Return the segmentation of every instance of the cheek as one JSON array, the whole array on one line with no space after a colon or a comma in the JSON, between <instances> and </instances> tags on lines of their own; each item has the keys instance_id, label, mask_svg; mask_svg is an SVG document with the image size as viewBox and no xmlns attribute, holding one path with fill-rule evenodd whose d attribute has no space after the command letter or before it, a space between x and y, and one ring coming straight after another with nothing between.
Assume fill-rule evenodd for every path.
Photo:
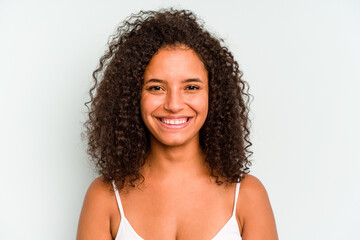
<instances>
[{"instance_id":1,"label":"cheek","mask_svg":"<svg viewBox=\"0 0 360 240\"><path fill-rule=\"evenodd\" d=\"M205 117L207 116L208 110L208 94L206 93L202 94L197 95L195 98L189 99L189 104L190 102L191 108L192 108L199 114Z\"/></svg>"},{"instance_id":2,"label":"cheek","mask_svg":"<svg viewBox=\"0 0 360 240\"><path fill-rule=\"evenodd\" d=\"M205 120L206 119L208 114L208 110L209 106L208 105L208 101L204 101L206 102L203 102L202 109L203 116L204 118L204 122Z\"/></svg>"},{"instance_id":3,"label":"cheek","mask_svg":"<svg viewBox=\"0 0 360 240\"><path fill-rule=\"evenodd\" d=\"M198 97L196 100L196 102L197 106L198 106L204 111L206 110L207 112L209 100L208 95L209 94L205 93L199 96Z\"/></svg>"},{"instance_id":4,"label":"cheek","mask_svg":"<svg viewBox=\"0 0 360 240\"><path fill-rule=\"evenodd\" d=\"M148 101L146 101L146 97L143 97L142 95L140 103L141 116L144 122L146 122L146 117L148 106L147 107Z\"/></svg>"},{"instance_id":5,"label":"cheek","mask_svg":"<svg viewBox=\"0 0 360 240\"><path fill-rule=\"evenodd\" d=\"M146 121L146 117L147 118L151 117L151 113L155 111L161 103L159 100L160 99L146 94L141 97L140 108L141 106L141 115L144 121Z\"/></svg>"}]
</instances>

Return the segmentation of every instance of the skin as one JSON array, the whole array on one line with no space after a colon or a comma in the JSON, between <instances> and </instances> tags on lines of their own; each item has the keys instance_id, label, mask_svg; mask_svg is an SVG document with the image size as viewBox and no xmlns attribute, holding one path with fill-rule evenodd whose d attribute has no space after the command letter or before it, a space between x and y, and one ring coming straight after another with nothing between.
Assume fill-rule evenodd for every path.
<instances>
[{"instance_id":1,"label":"skin","mask_svg":"<svg viewBox=\"0 0 360 240\"><path fill-rule=\"evenodd\" d=\"M142 117L151 134L150 140L151 146L146 163L141 171L145 178L144 182L134 189L123 188L120 192L120 196L127 220L138 234L145 239L197 239L212 239L231 217L234 203L235 184L230 184L218 186L210 176L210 170L204 160L204 156L199 145L199 131L205 120L208 112L208 81L206 69L194 51L184 46L179 46L162 48L154 56L145 70L141 101L141 111ZM121 218L111 184L107 183L100 177L93 181L86 194L79 222L77 240L103 239L115 239ZM274 218L269 200L265 188L258 179L247 174L241 182L238 200L236 204L236 218L242 238L246 240L269 239L278 239ZM175 129L163 124L158 118L179 118L180 115L186 119L190 118L189 122Z\"/></svg>"}]
</instances>

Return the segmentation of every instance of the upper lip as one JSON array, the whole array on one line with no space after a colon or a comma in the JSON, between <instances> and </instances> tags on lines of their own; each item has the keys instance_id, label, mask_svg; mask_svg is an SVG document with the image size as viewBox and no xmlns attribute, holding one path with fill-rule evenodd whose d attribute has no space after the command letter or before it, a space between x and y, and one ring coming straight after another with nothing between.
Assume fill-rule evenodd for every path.
<instances>
[{"instance_id":1,"label":"upper lip","mask_svg":"<svg viewBox=\"0 0 360 240\"><path fill-rule=\"evenodd\" d=\"M178 115L180 116L160 116L156 118L167 119L178 119L185 118L189 118L192 116L188 116L180 115L182 116Z\"/></svg>"}]
</instances>

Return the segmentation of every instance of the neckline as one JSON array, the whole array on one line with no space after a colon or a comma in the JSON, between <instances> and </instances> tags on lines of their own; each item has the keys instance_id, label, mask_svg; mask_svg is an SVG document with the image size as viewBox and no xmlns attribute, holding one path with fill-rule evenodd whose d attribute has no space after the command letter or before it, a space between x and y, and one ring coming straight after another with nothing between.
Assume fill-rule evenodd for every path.
<instances>
[{"instance_id":1,"label":"neckline","mask_svg":"<svg viewBox=\"0 0 360 240\"><path fill-rule=\"evenodd\" d=\"M121 218L120 227L119 225L117 236L116 235L115 240L117 240L117 237L121 228L122 221L124 221L124 223L128 225L128 227L132 233L139 240L144 240L134 229L130 223L126 218L125 216ZM212 240L219 236L221 233L234 217L235 216L234 213L222 227L215 235L215 236L210 239Z\"/></svg>"},{"instance_id":2,"label":"neckline","mask_svg":"<svg viewBox=\"0 0 360 240\"><path fill-rule=\"evenodd\" d=\"M134 229L130 223L125 216L120 197L120 195L114 181L112 183L114 187L118 205L120 211L121 217L120 223L118 229L117 236L116 234L115 240L117 240L123 221L127 224L130 229L130 230L134 236L140 240L144 240ZM240 186L240 182L237 182L235 188L235 195L232 213L231 217L228 220L215 235L215 236L211 238L211 240L215 239L219 235L220 235L223 230L231 221L234 218L236 222L236 226L239 227L235 218L236 214L236 205L237 203Z\"/></svg>"}]
</instances>

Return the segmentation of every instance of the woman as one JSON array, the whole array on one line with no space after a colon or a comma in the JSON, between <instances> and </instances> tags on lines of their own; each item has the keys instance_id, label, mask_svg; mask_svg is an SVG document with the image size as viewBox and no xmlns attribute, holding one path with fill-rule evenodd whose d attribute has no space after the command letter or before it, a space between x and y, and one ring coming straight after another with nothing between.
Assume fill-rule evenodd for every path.
<instances>
[{"instance_id":1,"label":"woman","mask_svg":"<svg viewBox=\"0 0 360 240\"><path fill-rule=\"evenodd\" d=\"M101 176L91 184L85 198L79 222L77 239L180 239L247 239L277 239L275 222L266 191L260 181L248 174L250 152L248 109L249 95L246 91L246 84L241 78L242 74L237 63L227 48L222 46L220 41L209 34L190 11L168 10L142 12L131 17L120 26L110 42L108 52L101 58L99 67L94 73L95 84L91 91L91 108L86 126L89 143L88 151L95 161Z\"/></svg>"}]
</instances>

